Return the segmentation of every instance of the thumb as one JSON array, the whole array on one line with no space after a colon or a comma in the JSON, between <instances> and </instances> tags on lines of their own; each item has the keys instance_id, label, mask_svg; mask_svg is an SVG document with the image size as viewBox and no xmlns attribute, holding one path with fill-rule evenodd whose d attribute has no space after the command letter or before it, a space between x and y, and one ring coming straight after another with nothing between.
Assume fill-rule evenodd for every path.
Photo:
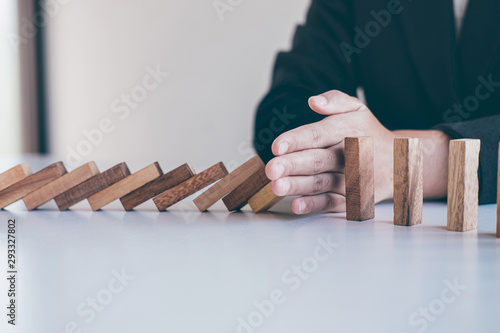
<instances>
[{"instance_id":1,"label":"thumb","mask_svg":"<svg viewBox=\"0 0 500 333\"><path fill-rule=\"evenodd\" d=\"M320 114L327 115L339 114L344 113L356 111L366 107L358 98L350 96L340 91L336 90L332 90L316 96L314 96L309 98L308 103L311 109Z\"/></svg>"}]
</instances>

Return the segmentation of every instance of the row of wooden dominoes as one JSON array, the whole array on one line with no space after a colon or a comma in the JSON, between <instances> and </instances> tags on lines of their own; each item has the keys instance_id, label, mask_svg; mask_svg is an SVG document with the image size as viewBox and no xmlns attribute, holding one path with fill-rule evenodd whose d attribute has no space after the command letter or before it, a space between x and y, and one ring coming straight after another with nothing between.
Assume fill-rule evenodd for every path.
<instances>
[{"instance_id":1,"label":"row of wooden dominoes","mask_svg":"<svg viewBox=\"0 0 500 333\"><path fill-rule=\"evenodd\" d=\"M164 174L158 163L154 163L132 174L125 163L121 163L101 173L94 161L88 163L68 173L62 161L53 164L33 174L28 163L23 163L12 168L0 175L0 210L22 198L28 210L32 210L54 199L61 212L86 199L95 212L118 198L128 212L151 198L160 212L180 201L212 184L215 184L193 201L201 212L205 211L221 198L229 211L237 210L249 203L255 213L267 210L283 198L272 194L270 181L265 174L265 165L258 156L254 156L229 174L224 164L220 162L197 174L188 163L184 164L173 170Z\"/></svg>"},{"instance_id":2,"label":"row of wooden dominoes","mask_svg":"<svg viewBox=\"0 0 500 333\"><path fill-rule=\"evenodd\" d=\"M447 208L447 229L454 231L467 231L477 228L478 206L478 175L480 140L474 139L450 140L449 148ZM394 224L409 226L422 223L423 197L423 151L422 138L395 138L393 154L394 160L393 183L394 211ZM373 143L371 137L353 137L345 139L346 214L347 220L365 220L374 218L374 180ZM497 237L500 237L500 167L498 173L497 208Z\"/></svg>"}]
</instances>

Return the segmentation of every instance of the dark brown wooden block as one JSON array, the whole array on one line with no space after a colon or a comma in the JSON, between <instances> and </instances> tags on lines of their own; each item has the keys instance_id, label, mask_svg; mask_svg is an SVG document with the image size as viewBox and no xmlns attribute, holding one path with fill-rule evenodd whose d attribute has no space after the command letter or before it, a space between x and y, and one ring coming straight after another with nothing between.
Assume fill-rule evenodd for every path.
<instances>
[{"instance_id":1,"label":"dark brown wooden block","mask_svg":"<svg viewBox=\"0 0 500 333\"><path fill-rule=\"evenodd\" d=\"M240 185L222 199L225 205L229 211L239 210L247 204L249 199L270 182L265 173L265 168L262 168L252 175Z\"/></svg>"},{"instance_id":2,"label":"dark brown wooden block","mask_svg":"<svg viewBox=\"0 0 500 333\"><path fill-rule=\"evenodd\" d=\"M61 211L65 210L94 194L108 187L126 177L130 175L129 167L123 162L89 179L56 197L55 198L56 203Z\"/></svg>"},{"instance_id":3,"label":"dark brown wooden block","mask_svg":"<svg viewBox=\"0 0 500 333\"><path fill-rule=\"evenodd\" d=\"M39 171L36 173L29 176L0 192L0 209L2 209L18 200L22 199L23 197L49 183L67 173L65 166L62 162L56 162Z\"/></svg>"},{"instance_id":4,"label":"dark brown wooden block","mask_svg":"<svg viewBox=\"0 0 500 333\"><path fill-rule=\"evenodd\" d=\"M129 211L148 200L168 190L173 187L178 185L187 180L195 175L195 172L188 162L169 172L121 198L120 200L126 211Z\"/></svg>"},{"instance_id":5,"label":"dark brown wooden block","mask_svg":"<svg viewBox=\"0 0 500 333\"><path fill-rule=\"evenodd\" d=\"M174 204L201 190L211 184L219 180L228 174L227 170L221 161L213 166L194 176L180 184L170 189L153 199L153 200L159 211L163 211Z\"/></svg>"}]
</instances>

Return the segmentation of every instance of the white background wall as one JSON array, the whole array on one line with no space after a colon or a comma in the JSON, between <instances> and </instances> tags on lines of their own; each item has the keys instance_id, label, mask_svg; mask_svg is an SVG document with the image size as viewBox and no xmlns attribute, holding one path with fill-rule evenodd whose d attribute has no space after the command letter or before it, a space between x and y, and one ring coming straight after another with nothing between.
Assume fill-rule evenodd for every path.
<instances>
[{"instance_id":1,"label":"white background wall","mask_svg":"<svg viewBox=\"0 0 500 333\"><path fill-rule=\"evenodd\" d=\"M251 133L256 105L268 88L273 63L277 50L289 48L296 24L303 22L310 0L220 0L224 3L242 3L225 13L222 21L214 8L213 0L65 0L46 27L49 114L51 151L71 164L76 158L67 159L69 149L85 154L84 160L160 161L162 165L171 166L191 161L197 172L221 160L231 169L251 156ZM138 98L148 67L153 69L158 66L169 75L125 116L123 111L115 113L112 106L123 107L120 96L134 92ZM99 136L95 134L96 144L85 143L86 138L82 131L97 128L102 121L112 123L100 143Z\"/></svg>"}]
</instances>

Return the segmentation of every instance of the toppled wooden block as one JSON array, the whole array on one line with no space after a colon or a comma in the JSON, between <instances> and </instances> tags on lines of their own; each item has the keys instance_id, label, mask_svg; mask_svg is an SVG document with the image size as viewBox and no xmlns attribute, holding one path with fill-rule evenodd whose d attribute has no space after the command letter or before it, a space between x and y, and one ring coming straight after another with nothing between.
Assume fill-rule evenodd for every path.
<instances>
[{"instance_id":1,"label":"toppled wooden block","mask_svg":"<svg viewBox=\"0 0 500 333\"><path fill-rule=\"evenodd\" d=\"M266 175L264 166L251 176L222 199L225 205L229 211L239 210L247 204L249 199L270 182Z\"/></svg>"},{"instance_id":2,"label":"toppled wooden block","mask_svg":"<svg viewBox=\"0 0 500 333\"><path fill-rule=\"evenodd\" d=\"M27 163L22 163L0 174L0 191L1 191L9 187L31 175L32 171L30 165Z\"/></svg>"},{"instance_id":3,"label":"toppled wooden block","mask_svg":"<svg viewBox=\"0 0 500 333\"><path fill-rule=\"evenodd\" d=\"M272 184L270 181L265 187L260 190L253 196L248 200L249 205L255 213L265 212L282 200L285 197L277 196L272 192L271 188Z\"/></svg>"},{"instance_id":4,"label":"toppled wooden block","mask_svg":"<svg viewBox=\"0 0 500 333\"><path fill-rule=\"evenodd\" d=\"M478 173L480 144L480 140L474 139L461 139L459 140L451 140L449 147L448 182L447 229L453 231L467 231L477 228L478 204Z\"/></svg>"}]
</instances>

